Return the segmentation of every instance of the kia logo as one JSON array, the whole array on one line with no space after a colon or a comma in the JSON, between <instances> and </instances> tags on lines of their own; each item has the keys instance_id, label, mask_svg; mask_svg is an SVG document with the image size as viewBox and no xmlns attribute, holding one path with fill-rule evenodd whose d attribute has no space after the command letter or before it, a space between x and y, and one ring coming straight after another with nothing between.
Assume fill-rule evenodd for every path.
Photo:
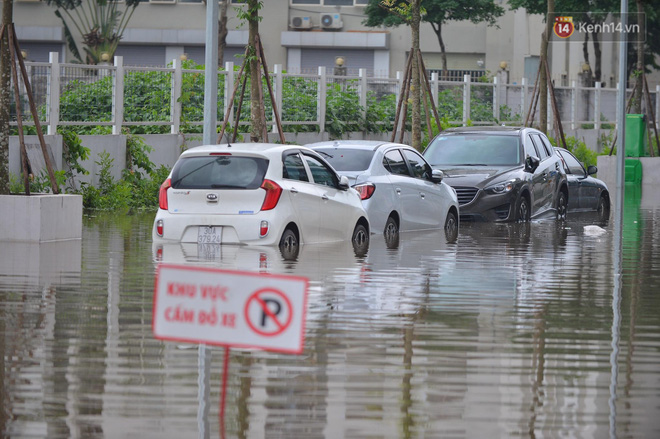
<instances>
[{"instance_id":1,"label":"kia logo","mask_svg":"<svg viewBox=\"0 0 660 439\"><path fill-rule=\"evenodd\" d=\"M217 194L211 193L209 195L208 193L206 197L207 199L207 200L212 202L216 202L218 201L218 197Z\"/></svg>"}]
</instances>

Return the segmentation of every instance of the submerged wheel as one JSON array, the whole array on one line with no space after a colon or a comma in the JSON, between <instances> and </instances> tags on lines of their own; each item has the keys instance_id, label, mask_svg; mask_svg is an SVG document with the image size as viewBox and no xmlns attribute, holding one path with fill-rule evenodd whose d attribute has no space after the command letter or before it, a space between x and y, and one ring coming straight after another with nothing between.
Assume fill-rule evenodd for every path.
<instances>
[{"instance_id":1,"label":"submerged wheel","mask_svg":"<svg viewBox=\"0 0 660 439\"><path fill-rule=\"evenodd\" d=\"M281 238L279 244L280 251L284 259L289 260L297 258L299 250L299 243L298 238L295 232L288 227L283 233Z\"/></svg>"},{"instance_id":2,"label":"submerged wheel","mask_svg":"<svg viewBox=\"0 0 660 439\"><path fill-rule=\"evenodd\" d=\"M522 195L518 201L515 212L515 220L519 222L526 222L530 221L530 209L529 202L526 196Z\"/></svg>"},{"instance_id":3,"label":"submerged wheel","mask_svg":"<svg viewBox=\"0 0 660 439\"><path fill-rule=\"evenodd\" d=\"M451 243L455 242L458 237L458 225L459 225L457 216L454 211L449 211L447 215L444 227L444 231L447 242Z\"/></svg>"},{"instance_id":4,"label":"submerged wheel","mask_svg":"<svg viewBox=\"0 0 660 439\"><path fill-rule=\"evenodd\" d=\"M610 202L608 194L600 194L599 200L596 211L597 209L598 220L603 221L609 219L610 213Z\"/></svg>"},{"instance_id":5,"label":"submerged wheel","mask_svg":"<svg viewBox=\"0 0 660 439\"><path fill-rule=\"evenodd\" d=\"M391 238L395 235L399 233L399 227L395 219L391 216L387 218L387 221L384 230L384 234L386 239Z\"/></svg>"},{"instance_id":6,"label":"submerged wheel","mask_svg":"<svg viewBox=\"0 0 660 439\"><path fill-rule=\"evenodd\" d=\"M565 221L567 216L567 202L568 202L566 194L564 191L560 191L557 201L556 214L556 218L561 221Z\"/></svg>"},{"instance_id":7,"label":"submerged wheel","mask_svg":"<svg viewBox=\"0 0 660 439\"><path fill-rule=\"evenodd\" d=\"M364 256L367 252L369 247L369 233L366 227L361 224L357 224L353 232L351 240L356 255L360 256Z\"/></svg>"}]
</instances>

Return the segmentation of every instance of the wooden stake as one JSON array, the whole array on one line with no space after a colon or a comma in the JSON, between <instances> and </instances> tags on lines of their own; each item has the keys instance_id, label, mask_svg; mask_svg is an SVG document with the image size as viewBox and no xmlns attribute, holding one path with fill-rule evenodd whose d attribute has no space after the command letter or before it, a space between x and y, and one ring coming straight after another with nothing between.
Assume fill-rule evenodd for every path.
<instances>
[{"instance_id":1,"label":"wooden stake","mask_svg":"<svg viewBox=\"0 0 660 439\"><path fill-rule=\"evenodd\" d=\"M532 98L531 98L528 112L525 120L524 125L526 127L533 122L534 115L536 108L536 104L538 100L537 91L540 75L541 63L539 63L539 67L537 73L533 90ZM532 107L534 112L532 114ZM529 119L531 115L531 120ZM540 89L539 92L540 94Z\"/></svg>"},{"instance_id":2,"label":"wooden stake","mask_svg":"<svg viewBox=\"0 0 660 439\"><path fill-rule=\"evenodd\" d=\"M59 194L60 192L55 176L52 163L50 159L38 115L31 88L29 79L21 53L13 24L10 24L8 29L10 42L13 38L13 45L15 49L27 94L30 108L34 121L49 177L53 194ZM18 83L14 85L18 88Z\"/></svg>"},{"instance_id":3,"label":"wooden stake","mask_svg":"<svg viewBox=\"0 0 660 439\"><path fill-rule=\"evenodd\" d=\"M556 123L562 143L563 147L566 148L566 142L557 103L556 98L554 91L554 86L552 83L548 64L546 59L544 61L548 86L551 98L551 103Z\"/></svg>"},{"instance_id":4,"label":"wooden stake","mask_svg":"<svg viewBox=\"0 0 660 439\"><path fill-rule=\"evenodd\" d=\"M229 104L227 107L227 112L226 112L223 124L221 131L218 136L217 141L219 145L222 141L222 137L226 129L233 105L236 93L241 82L240 80L244 71L245 66L247 61L247 54L248 52L246 48L244 59L238 75L238 79L236 81ZM236 126L235 129L239 129Z\"/></svg>"},{"instance_id":5,"label":"wooden stake","mask_svg":"<svg viewBox=\"0 0 660 439\"><path fill-rule=\"evenodd\" d=\"M644 80L645 94L647 102L648 113L650 114L650 123L652 124L655 135L656 142L656 146L658 150L658 154L660 157L660 138L656 124L655 113L653 109L647 80L644 74ZM652 156L654 155L651 141L649 143L649 148Z\"/></svg>"},{"instance_id":6,"label":"wooden stake","mask_svg":"<svg viewBox=\"0 0 660 439\"><path fill-rule=\"evenodd\" d=\"M421 55L421 50L418 58L420 63L421 73L425 83L427 92L430 99L431 105L436 122L439 132L443 130L440 121L439 114L432 94L429 80L425 65Z\"/></svg>"},{"instance_id":7,"label":"wooden stake","mask_svg":"<svg viewBox=\"0 0 660 439\"><path fill-rule=\"evenodd\" d=\"M24 138L24 132L22 120L22 114L20 100L19 86L16 62L16 54L11 33L8 34L11 63L11 67L12 79L14 83L14 92L16 108L19 140L19 147L21 159L21 165L23 176L24 187L26 195L30 195L29 174L29 160L26 149Z\"/></svg>"},{"instance_id":8,"label":"wooden stake","mask_svg":"<svg viewBox=\"0 0 660 439\"><path fill-rule=\"evenodd\" d=\"M257 35L258 46L259 45L263 68L265 77L271 100L275 121L278 131L280 138L281 143L284 144L286 143L283 131L274 96L271 83L267 65L265 55L261 41Z\"/></svg>"},{"instance_id":9,"label":"wooden stake","mask_svg":"<svg viewBox=\"0 0 660 439\"><path fill-rule=\"evenodd\" d=\"M242 79L241 92L236 113L234 129L231 142L234 143L236 140L239 127L240 119L240 115L242 108L242 102L243 104L247 80L247 75L244 75Z\"/></svg>"},{"instance_id":10,"label":"wooden stake","mask_svg":"<svg viewBox=\"0 0 660 439\"><path fill-rule=\"evenodd\" d=\"M405 95L403 103L402 114L402 122L403 120L402 128L399 134L399 143L403 143L404 138L407 115L408 103L410 92L411 84L412 62L408 65L408 70L406 73L406 78L407 78L406 82ZM412 61L412 55L411 58Z\"/></svg>"},{"instance_id":11,"label":"wooden stake","mask_svg":"<svg viewBox=\"0 0 660 439\"><path fill-rule=\"evenodd\" d=\"M411 51L406 62L406 69L404 75L402 88L401 92L397 106L391 139L391 142L394 142L396 137L399 121L401 110L409 80L408 76L408 72L412 61L412 48ZM404 117L404 130L405 128L405 115Z\"/></svg>"}]
</instances>

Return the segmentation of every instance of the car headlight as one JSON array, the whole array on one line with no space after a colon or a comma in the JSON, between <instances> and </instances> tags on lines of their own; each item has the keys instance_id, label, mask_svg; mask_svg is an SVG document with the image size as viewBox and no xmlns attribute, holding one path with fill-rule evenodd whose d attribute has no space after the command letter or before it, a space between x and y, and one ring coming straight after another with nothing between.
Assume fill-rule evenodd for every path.
<instances>
[{"instance_id":1,"label":"car headlight","mask_svg":"<svg viewBox=\"0 0 660 439\"><path fill-rule=\"evenodd\" d=\"M488 193L497 194L501 194L506 193L512 190L515 186L518 180L517 179L514 179L495 184L485 188L484 191Z\"/></svg>"}]
</instances>

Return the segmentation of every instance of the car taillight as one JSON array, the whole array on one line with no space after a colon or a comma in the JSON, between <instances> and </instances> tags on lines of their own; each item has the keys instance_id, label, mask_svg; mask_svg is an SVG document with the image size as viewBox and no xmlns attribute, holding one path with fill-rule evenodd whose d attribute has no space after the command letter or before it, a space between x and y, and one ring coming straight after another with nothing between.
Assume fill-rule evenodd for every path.
<instances>
[{"instance_id":1,"label":"car taillight","mask_svg":"<svg viewBox=\"0 0 660 439\"><path fill-rule=\"evenodd\" d=\"M156 223L156 232L158 236L162 237L164 232L164 223L162 219L158 219Z\"/></svg>"},{"instance_id":2,"label":"car taillight","mask_svg":"<svg viewBox=\"0 0 660 439\"><path fill-rule=\"evenodd\" d=\"M264 237L268 234L269 228L269 224L267 221L263 220L260 224L260 237Z\"/></svg>"},{"instance_id":3,"label":"car taillight","mask_svg":"<svg viewBox=\"0 0 660 439\"><path fill-rule=\"evenodd\" d=\"M375 190L375 185L372 183L364 183L366 184L362 184L354 186L354 188L358 191L361 200L365 200L370 198L373 194Z\"/></svg>"},{"instance_id":4,"label":"car taillight","mask_svg":"<svg viewBox=\"0 0 660 439\"><path fill-rule=\"evenodd\" d=\"M167 210L168 210L168 202L167 191L171 186L171 179L167 178L160 187L159 194L159 205L160 209Z\"/></svg>"},{"instance_id":5,"label":"car taillight","mask_svg":"<svg viewBox=\"0 0 660 439\"><path fill-rule=\"evenodd\" d=\"M266 195L261 208L262 211L269 210L275 208L280 198L282 192L282 188L277 184L270 180L265 179L260 187L266 191Z\"/></svg>"}]
</instances>

